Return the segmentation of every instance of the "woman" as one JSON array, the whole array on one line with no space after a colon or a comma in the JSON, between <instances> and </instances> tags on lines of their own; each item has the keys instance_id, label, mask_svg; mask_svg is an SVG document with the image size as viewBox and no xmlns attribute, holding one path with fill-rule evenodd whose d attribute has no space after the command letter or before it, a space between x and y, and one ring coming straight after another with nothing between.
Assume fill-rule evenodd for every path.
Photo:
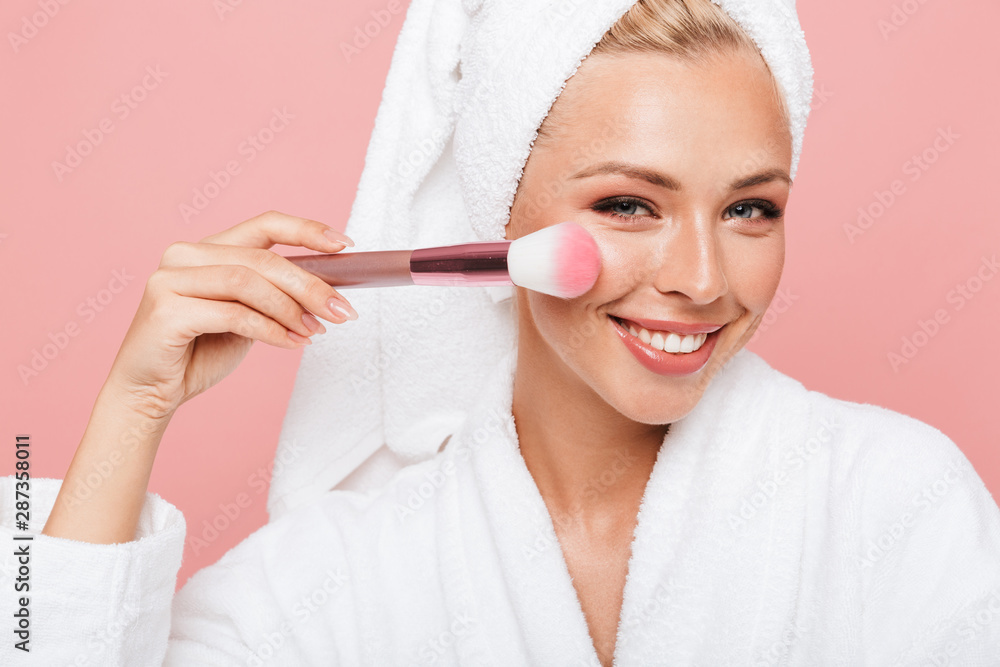
<instances>
[{"instance_id":1,"label":"woman","mask_svg":"<svg viewBox=\"0 0 1000 667\"><path fill-rule=\"evenodd\" d=\"M591 292L565 301L517 288L517 345L482 388L472 415L432 459L408 466L370 495L339 489L283 515L197 575L172 598L185 526L176 509L145 491L159 441L176 408L231 373L255 339L292 350L326 329L313 315L339 325L358 316L336 291L266 250L277 243L336 253L352 242L321 223L269 212L194 244L172 245L148 285L37 545L35 571L66 570L35 584L39 628L63 624L65 637L35 638L54 664L375 664L996 664L1000 654L1000 602L1000 512L954 443L924 424L881 409L842 402L808 391L744 350L779 285L784 253L783 225L797 150L785 98L756 45L726 12L704 0L644 0L628 11L573 74L542 124L518 183L505 234L512 239L570 218L585 226L600 244L605 268ZM73 493L88 471L105 460L114 463L110 478L84 501ZM614 140L593 148L605 127L615 127Z\"/></svg>"}]
</instances>

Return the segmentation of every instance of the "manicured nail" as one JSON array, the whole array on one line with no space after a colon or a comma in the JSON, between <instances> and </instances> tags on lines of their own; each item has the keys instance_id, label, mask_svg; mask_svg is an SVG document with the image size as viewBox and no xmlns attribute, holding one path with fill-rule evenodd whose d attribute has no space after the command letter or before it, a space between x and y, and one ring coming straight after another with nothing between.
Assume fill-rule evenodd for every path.
<instances>
[{"instance_id":1,"label":"manicured nail","mask_svg":"<svg viewBox=\"0 0 1000 667\"><path fill-rule=\"evenodd\" d=\"M325 333L326 331L325 327L313 316L309 313L302 313L302 320L306 327L313 333Z\"/></svg>"},{"instance_id":2,"label":"manicured nail","mask_svg":"<svg viewBox=\"0 0 1000 667\"><path fill-rule=\"evenodd\" d=\"M312 343L311 339L300 335L292 331L288 331L288 336L290 340L297 344L307 345Z\"/></svg>"},{"instance_id":3,"label":"manicured nail","mask_svg":"<svg viewBox=\"0 0 1000 667\"><path fill-rule=\"evenodd\" d=\"M355 245L354 241L347 236L331 228L327 228L324 233L328 240L334 243L352 247L356 246Z\"/></svg>"},{"instance_id":4,"label":"manicured nail","mask_svg":"<svg viewBox=\"0 0 1000 667\"><path fill-rule=\"evenodd\" d=\"M345 301L334 297L328 301L327 305L332 314L336 317L337 313L350 320L356 320L358 315L354 308Z\"/></svg>"}]
</instances>

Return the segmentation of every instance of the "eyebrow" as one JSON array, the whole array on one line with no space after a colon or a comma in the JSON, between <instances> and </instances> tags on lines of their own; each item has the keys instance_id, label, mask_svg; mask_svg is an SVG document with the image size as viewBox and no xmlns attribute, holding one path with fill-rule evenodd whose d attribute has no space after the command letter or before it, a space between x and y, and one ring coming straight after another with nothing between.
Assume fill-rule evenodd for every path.
<instances>
[{"instance_id":1,"label":"eyebrow","mask_svg":"<svg viewBox=\"0 0 1000 667\"><path fill-rule=\"evenodd\" d=\"M644 180L660 187L677 191L682 189L679 182L671 177L653 170L622 162L602 162L588 167L572 175L570 179L579 179L608 174L619 174L631 178ZM729 190L737 190L776 180L782 180L791 185L791 179L785 171L778 168L774 168L733 181L729 186Z\"/></svg>"}]
</instances>

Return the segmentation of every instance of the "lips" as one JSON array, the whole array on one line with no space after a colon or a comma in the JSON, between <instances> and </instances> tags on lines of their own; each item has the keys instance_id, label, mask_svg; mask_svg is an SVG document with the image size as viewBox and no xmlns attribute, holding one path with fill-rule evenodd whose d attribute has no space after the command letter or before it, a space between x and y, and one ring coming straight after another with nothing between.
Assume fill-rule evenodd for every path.
<instances>
[{"instance_id":1,"label":"lips","mask_svg":"<svg viewBox=\"0 0 1000 667\"><path fill-rule=\"evenodd\" d=\"M665 376L682 376L696 373L704 367L711 355L719 336L722 325L699 323L687 324L665 321L638 319L625 320L609 315L609 320L625 346L642 366L654 373ZM667 352L653 347L628 332L628 326L642 323L653 324L658 327L666 325L674 328L656 329L656 331L667 331L679 335L690 335L705 334L706 338L698 350L686 353Z\"/></svg>"}]
</instances>

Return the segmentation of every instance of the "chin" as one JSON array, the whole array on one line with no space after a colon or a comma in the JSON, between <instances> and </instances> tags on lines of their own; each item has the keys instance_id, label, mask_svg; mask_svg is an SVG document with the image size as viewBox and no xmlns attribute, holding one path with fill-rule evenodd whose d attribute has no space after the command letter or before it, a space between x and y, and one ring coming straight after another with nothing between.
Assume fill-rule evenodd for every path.
<instances>
[{"instance_id":1,"label":"chin","mask_svg":"<svg viewBox=\"0 0 1000 667\"><path fill-rule=\"evenodd\" d=\"M660 425L671 424L684 418L694 409L700 399L700 395L696 397L684 397L680 400L672 402L668 405L664 405L662 401L638 403L634 401L615 406L622 415L635 422L650 425Z\"/></svg>"},{"instance_id":2,"label":"chin","mask_svg":"<svg viewBox=\"0 0 1000 667\"><path fill-rule=\"evenodd\" d=\"M635 380L622 383L619 377L612 389L604 395L604 400L621 414L634 422L651 425L661 425L673 423L687 416L695 407L702 397L704 389L703 384L686 382L665 389L662 383L653 378L643 369L639 368L631 373L623 374Z\"/></svg>"}]
</instances>

